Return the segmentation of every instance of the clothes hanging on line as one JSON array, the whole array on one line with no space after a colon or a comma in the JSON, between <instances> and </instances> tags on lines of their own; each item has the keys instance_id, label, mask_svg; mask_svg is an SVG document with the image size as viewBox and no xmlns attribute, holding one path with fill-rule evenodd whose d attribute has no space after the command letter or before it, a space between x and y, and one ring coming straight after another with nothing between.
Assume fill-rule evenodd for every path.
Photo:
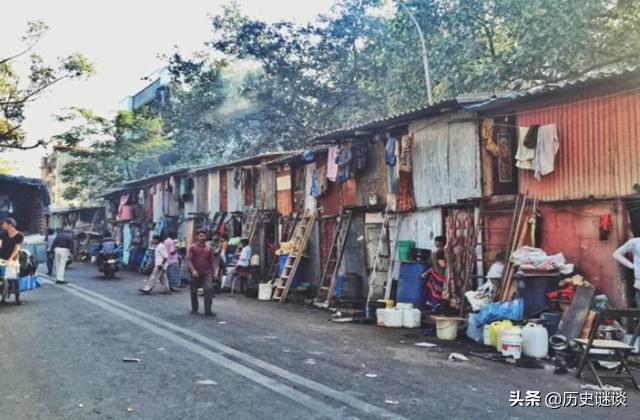
<instances>
[{"instance_id":1,"label":"clothes hanging on line","mask_svg":"<svg viewBox=\"0 0 640 420\"><path fill-rule=\"evenodd\" d=\"M412 163L411 156L412 144L413 136L409 134L402 136L401 140L399 157L398 168L401 171L408 172L412 172Z\"/></svg>"},{"instance_id":2,"label":"clothes hanging on line","mask_svg":"<svg viewBox=\"0 0 640 420\"><path fill-rule=\"evenodd\" d=\"M530 128L531 127L518 127L517 135L518 137L518 145L516 155L516 167L526 170L534 170L533 162L534 164L536 149L527 147L524 143Z\"/></svg>"},{"instance_id":3,"label":"clothes hanging on line","mask_svg":"<svg viewBox=\"0 0 640 420\"><path fill-rule=\"evenodd\" d=\"M392 137L389 137L386 142L385 149L385 160L388 166L395 166L396 162L396 139Z\"/></svg>"},{"instance_id":4,"label":"clothes hanging on line","mask_svg":"<svg viewBox=\"0 0 640 420\"><path fill-rule=\"evenodd\" d=\"M542 176L546 175L554 171L555 167L555 157L559 150L560 145L559 142L556 125L554 124L540 126L538 130L536 153L536 157L534 160L534 175L535 179L540 180Z\"/></svg>"},{"instance_id":5,"label":"clothes hanging on line","mask_svg":"<svg viewBox=\"0 0 640 420\"><path fill-rule=\"evenodd\" d=\"M338 167L336 162L338 157L338 146L332 146L328 148L327 165L327 169L326 176L330 181L335 182L337 178Z\"/></svg>"}]
</instances>

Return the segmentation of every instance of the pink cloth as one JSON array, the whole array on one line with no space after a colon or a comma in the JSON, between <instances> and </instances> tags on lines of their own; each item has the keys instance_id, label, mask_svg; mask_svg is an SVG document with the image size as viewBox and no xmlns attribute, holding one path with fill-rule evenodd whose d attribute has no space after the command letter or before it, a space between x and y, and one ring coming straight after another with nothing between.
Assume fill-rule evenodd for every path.
<instances>
[{"instance_id":1,"label":"pink cloth","mask_svg":"<svg viewBox=\"0 0 640 420\"><path fill-rule=\"evenodd\" d=\"M178 264L179 262L177 250L177 247L174 240L170 238L168 238L164 241L164 245L168 254L168 264L172 265L174 264Z\"/></svg>"},{"instance_id":2,"label":"pink cloth","mask_svg":"<svg viewBox=\"0 0 640 420\"><path fill-rule=\"evenodd\" d=\"M337 179L338 166L336 162L338 155L338 146L331 146L328 150L327 165L327 169L326 176L330 181L335 182Z\"/></svg>"}]
</instances>

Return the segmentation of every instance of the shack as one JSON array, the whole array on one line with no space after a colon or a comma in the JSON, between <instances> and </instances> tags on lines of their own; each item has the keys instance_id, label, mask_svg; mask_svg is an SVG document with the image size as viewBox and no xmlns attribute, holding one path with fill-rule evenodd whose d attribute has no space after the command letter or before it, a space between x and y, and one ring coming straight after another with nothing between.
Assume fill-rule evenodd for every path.
<instances>
[{"instance_id":1,"label":"shack","mask_svg":"<svg viewBox=\"0 0 640 420\"><path fill-rule=\"evenodd\" d=\"M50 200L45 181L40 179L8 175L0 175L0 219L11 217L17 221L19 230L27 234L43 234L48 223L50 214L49 210Z\"/></svg>"}]
</instances>

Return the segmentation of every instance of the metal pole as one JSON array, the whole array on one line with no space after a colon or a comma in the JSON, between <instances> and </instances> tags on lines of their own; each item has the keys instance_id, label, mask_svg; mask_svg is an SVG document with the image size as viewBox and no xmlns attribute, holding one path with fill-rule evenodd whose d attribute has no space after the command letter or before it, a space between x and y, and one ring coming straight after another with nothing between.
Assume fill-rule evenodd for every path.
<instances>
[{"instance_id":1,"label":"metal pole","mask_svg":"<svg viewBox=\"0 0 640 420\"><path fill-rule=\"evenodd\" d=\"M422 30L418 22L415 17L407 6L401 1L397 0L398 3L401 7L407 14L410 18L415 26L419 35L420 40L422 48L422 55L423 65L425 76L425 80L427 92L428 104L433 106L433 100L432 95L430 74L427 53L427 48L425 38Z\"/></svg>"}]
</instances>

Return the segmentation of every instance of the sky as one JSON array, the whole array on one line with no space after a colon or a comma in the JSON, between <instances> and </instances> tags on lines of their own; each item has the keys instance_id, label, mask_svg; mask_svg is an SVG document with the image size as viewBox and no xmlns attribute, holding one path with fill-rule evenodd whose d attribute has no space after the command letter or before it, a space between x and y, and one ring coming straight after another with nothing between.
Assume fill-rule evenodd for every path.
<instances>
[{"instance_id":1,"label":"sky","mask_svg":"<svg viewBox=\"0 0 640 420\"><path fill-rule=\"evenodd\" d=\"M158 54L171 52L175 46L186 53L204 49L204 44L211 36L208 14L218 13L227 0L185 0L179 1L159 0L19 0L3 7L3 22L0 26L0 58L20 50L20 39L29 20L43 19L51 28L36 49L48 62L75 52L82 52L96 67L96 74L86 81L65 81L55 86L27 109L24 126L30 141L49 137L64 130L51 116L71 106L90 108L99 115L107 115L118 110L122 100L145 86L146 82L141 79L161 67L163 63ZM245 14L268 21L291 20L302 23L313 20L318 14L328 12L334 0L236 0ZM47 152L39 150L2 153L0 157L12 164L14 174L36 177L40 176L40 159Z\"/></svg>"}]
</instances>

